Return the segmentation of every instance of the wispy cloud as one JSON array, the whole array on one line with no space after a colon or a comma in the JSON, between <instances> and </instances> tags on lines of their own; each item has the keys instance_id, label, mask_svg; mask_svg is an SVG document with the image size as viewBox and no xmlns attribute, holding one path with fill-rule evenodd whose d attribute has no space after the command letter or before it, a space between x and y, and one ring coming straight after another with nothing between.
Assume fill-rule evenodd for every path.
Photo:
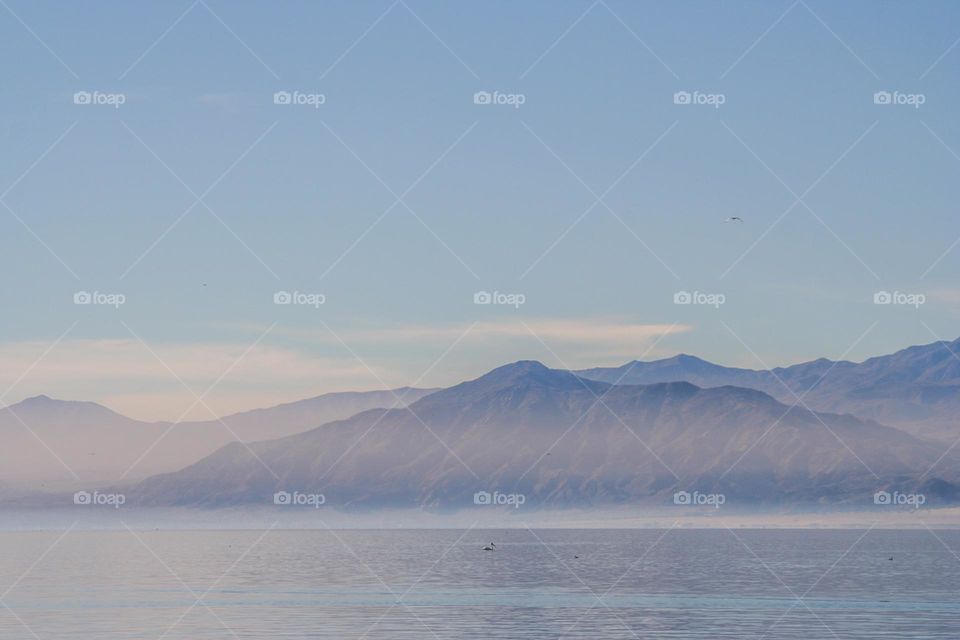
<instances>
[{"instance_id":1,"label":"wispy cloud","mask_svg":"<svg viewBox=\"0 0 960 640\"><path fill-rule=\"evenodd\" d=\"M277 327L268 340L245 353L251 344L240 339L230 342L151 343L148 348L134 338L65 340L58 344L6 396L11 403L32 395L45 394L60 398L98 401L124 414L143 419L173 419L193 403L194 397L177 378L201 395L226 371L230 372L208 396L208 404L219 415L295 400L327 392L383 388L382 381L399 388L418 379L452 343L457 345L419 386L446 386L476 376L503 363L520 359L539 359L551 366L588 366L619 363L637 356L664 335L689 331L688 325L643 324L611 319L534 319L495 318L474 323L414 324L400 326L332 327L350 350L324 328L298 329ZM50 345L41 341L0 343L0 384L4 389L14 384ZM210 413L201 406L188 419L210 419ZM259 334L263 328L242 327Z\"/></svg>"}]
</instances>

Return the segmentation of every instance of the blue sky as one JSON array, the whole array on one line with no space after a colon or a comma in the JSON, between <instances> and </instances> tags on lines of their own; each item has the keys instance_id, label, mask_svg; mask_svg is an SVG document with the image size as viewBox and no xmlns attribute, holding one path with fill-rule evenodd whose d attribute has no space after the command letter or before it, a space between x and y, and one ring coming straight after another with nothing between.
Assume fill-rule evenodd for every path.
<instances>
[{"instance_id":1,"label":"blue sky","mask_svg":"<svg viewBox=\"0 0 960 640\"><path fill-rule=\"evenodd\" d=\"M771 367L823 356L856 359L957 335L960 228L956 207L960 170L958 13L955 3L825 2L286 2L52 3L9 0L0 10L0 53L6 61L0 106L0 248L8 310L0 318L0 386L5 404L36 393L97 400L138 417L166 418L242 409L332 390L406 384L441 385L471 377L505 361L534 357L554 366L586 366L689 352L726 364ZM277 290L324 295L321 306L273 304ZM122 306L73 304L77 291L123 294ZM523 305L475 305L476 291L523 294ZM673 303L680 291L723 295L721 306ZM323 96L322 106L273 103L276 91ZM873 303L879 290L924 296L922 305ZM522 104L474 104L474 93L522 94ZM85 92L122 96L123 104L74 104L74 93ZM723 105L673 103L676 92L722 97ZM900 99L924 104L874 104L878 90Z\"/></svg>"}]
</instances>

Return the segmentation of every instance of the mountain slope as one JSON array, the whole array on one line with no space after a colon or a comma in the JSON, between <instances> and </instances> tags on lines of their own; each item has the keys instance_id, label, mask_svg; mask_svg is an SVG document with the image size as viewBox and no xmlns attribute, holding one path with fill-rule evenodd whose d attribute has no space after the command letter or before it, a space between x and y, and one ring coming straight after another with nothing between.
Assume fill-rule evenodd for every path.
<instances>
[{"instance_id":1,"label":"mountain slope","mask_svg":"<svg viewBox=\"0 0 960 640\"><path fill-rule=\"evenodd\" d=\"M183 468L238 438L242 441L271 439L301 432L333 420L342 419L371 408L401 406L434 391L426 389L399 389L395 391L333 393L274 407L227 416L220 421L186 422L175 425L167 422L146 423L123 416L95 403L57 400L39 395L0 409L0 482L17 483L35 488L47 484L116 481L128 470L132 479Z\"/></svg>"},{"instance_id":2,"label":"mountain slope","mask_svg":"<svg viewBox=\"0 0 960 640\"><path fill-rule=\"evenodd\" d=\"M468 507L477 491L521 492L529 505L601 504L663 499L679 488L718 489L733 499L775 501L855 500L870 497L883 482L907 482L925 472L938 458L942 449L890 428L848 416L820 414L785 406L760 391L735 387L701 388L687 382L613 386L525 361L501 367L477 379L432 394L403 409L373 410L295 436L252 444L252 451L234 443L180 472L149 478L127 492L130 500L144 504L216 506L249 503L270 503L275 491L323 492L330 505Z\"/></svg>"},{"instance_id":3,"label":"mountain slope","mask_svg":"<svg viewBox=\"0 0 960 640\"><path fill-rule=\"evenodd\" d=\"M705 387L732 385L760 390L787 404L795 404L798 395L809 408L820 411L851 413L863 418L880 420L917 436L952 443L960 436L960 340L952 342L943 341L907 348L892 354L871 358L860 363L822 359L767 371L723 367L686 355L650 362L633 361L620 367L588 369L574 372L585 378L609 383L646 384L657 382L686 381Z\"/></svg>"}]
</instances>

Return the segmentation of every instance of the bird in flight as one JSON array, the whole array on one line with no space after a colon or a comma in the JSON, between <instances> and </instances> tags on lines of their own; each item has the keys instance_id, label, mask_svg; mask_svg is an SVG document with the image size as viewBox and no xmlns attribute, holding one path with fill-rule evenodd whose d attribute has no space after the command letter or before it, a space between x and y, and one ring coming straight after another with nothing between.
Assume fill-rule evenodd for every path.
<instances>
[{"instance_id":1,"label":"bird in flight","mask_svg":"<svg viewBox=\"0 0 960 640\"><path fill-rule=\"evenodd\" d=\"M737 216L732 216L727 218L726 218L725 222L729 223L730 222L738 222L742 223L743 219Z\"/></svg>"}]
</instances>

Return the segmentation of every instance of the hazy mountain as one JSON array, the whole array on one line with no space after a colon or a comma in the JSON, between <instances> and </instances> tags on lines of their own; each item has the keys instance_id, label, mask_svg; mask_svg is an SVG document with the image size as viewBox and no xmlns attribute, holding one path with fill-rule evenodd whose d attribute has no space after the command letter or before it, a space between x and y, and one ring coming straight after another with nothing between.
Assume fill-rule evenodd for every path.
<instances>
[{"instance_id":1,"label":"hazy mountain","mask_svg":"<svg viewBox=\"0 0 960 640\"><path fill-rule=\"evenodd\" d=\"M0 483L11 483L30 488L67 483L115 481L130 468L131 479L183 468L237 438L246 441L276 438L301 432L333 420L341 419L370 408L399 406L394 392L407 403L420 398L433 390L404 388L394 391L332 393L300 401L228 416L219 421L185 422L175 426L168 422L142 422L126 417L96 403L56 400L42 395L0 409Z\"/></svg>"},{"instance_id":2,"label":"hazy mountain","mask_svg":"<svg viewBox=\"0 0 960 640\"><path fill-rule=\"evenodd\" d=\"M615 386L547 368L537 362L520 362L498 368L479 378L433 393L403 409L373 409L301 434L252 445L252 451L234 443L180 472L150 478L127 491L129 500L145 504L215 506L246 503L271 503L275 491L323 493L330 505L465 507L472 504L474 491L522 492L528 505L602 504L665 499L677 489L722 490L730 500L799 501L839 500L870 502L874 491L889 484L912 485L939 457L943 449L894 429L847 415L819 414L786 406L760 391L735 387L701 388L687 382ZM926 480L940 483L940 493L953 492L956 466L944 461ZM952 470L944 482L942 469Z\"/></svg>"},{"instance_id":3,"label":"hazy mountain","mask_svg":"<svg viewBox=\"0 0 960 640\"><path fill-rule=\"evenodd\" d=\"M802 397L807 406L814 410L856 414L860 417L879 420L918 436L946 441L952 444L960 435L960 339L953 342L942 341L904 349L889 355L874 357L859 363L822 359L767 371L724 367L687 355L649 362L634 361L620 367L587 369L575 373L588 379L620 384L647 384L657 382L686 381L705 387L731 385L758 389L787 404L796 403L795 394Z\"/></svg>"}]
</instances>

